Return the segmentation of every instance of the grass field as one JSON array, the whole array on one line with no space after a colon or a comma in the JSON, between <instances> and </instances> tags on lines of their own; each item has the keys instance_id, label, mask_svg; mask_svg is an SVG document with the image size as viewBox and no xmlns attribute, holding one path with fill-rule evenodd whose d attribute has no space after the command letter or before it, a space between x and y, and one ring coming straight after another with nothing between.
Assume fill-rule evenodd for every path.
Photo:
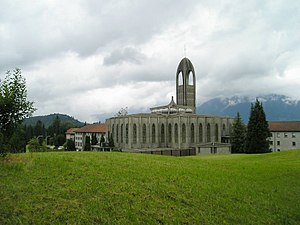
<instances>
[{"instance_id":1,"label":"grass field","mask_svg":"<svg viewBox=\"0 0 300 225\"><path fill-rule=\"evenodd\" d=\"M0 160L0 224L300 224L300 150L258 155L221 155L182 157L171 157L141 154L123 153L77 152L32 153L11 155L5 160Z\"/></svg>"}]
</instances>

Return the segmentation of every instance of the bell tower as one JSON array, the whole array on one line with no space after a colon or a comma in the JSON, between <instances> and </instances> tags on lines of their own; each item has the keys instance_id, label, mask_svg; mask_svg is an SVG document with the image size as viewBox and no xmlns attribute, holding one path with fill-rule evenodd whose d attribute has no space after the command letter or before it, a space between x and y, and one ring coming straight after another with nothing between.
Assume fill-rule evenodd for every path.
<instances>
[{"instance_id":1,"label":"bell tower","mask_svg":"<svg viewBox=\"0 0 300 225\"><path fill-rule=\"evenodd\" d=\"M177 104L180 105L186 106L192 109L194 114L196 110L196 86L195 71L193 65L189 59L185 57L180 62L177 69L176 78L176 96Z\"/></svg>"}]
</instances>

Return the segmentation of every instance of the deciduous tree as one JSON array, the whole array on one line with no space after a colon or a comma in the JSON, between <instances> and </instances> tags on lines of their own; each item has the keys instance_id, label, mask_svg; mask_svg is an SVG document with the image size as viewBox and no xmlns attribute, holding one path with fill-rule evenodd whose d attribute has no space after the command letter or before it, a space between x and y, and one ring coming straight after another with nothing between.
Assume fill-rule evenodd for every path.
<instances>
[{"instance_id":1,"label":"deciduous tree","mask_svg":"<svg viewBox=\"0 0 300 225\"><path fill-rule=\"evenodd\" d=\"M9 143L11 138L19 124L27 117L28 117L36 110L33 106L33 102L27 101L27 95L26 82L24 77L23 79L20 69L15 69L13 72L9 71L6 74L6 78L2 81L0 81L0 131L3 137L3 146L0 150L0 153L10 150L10 145Z\"/></svg>"}]
</instances>

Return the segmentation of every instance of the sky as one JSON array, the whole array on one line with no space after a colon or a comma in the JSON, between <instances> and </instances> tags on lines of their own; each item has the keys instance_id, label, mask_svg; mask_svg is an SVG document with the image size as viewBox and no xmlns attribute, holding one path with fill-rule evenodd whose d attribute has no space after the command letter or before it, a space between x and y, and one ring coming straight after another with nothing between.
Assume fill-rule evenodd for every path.
<instances>
[{"instance_id":1,"label":"sky","mask_svg":"<svg viewBox=\"0 0 300 225\"><path fill-rule=\"evenodd\" d=\"M45 115L53 113L61 113L70 115L82 121L91 122L102 121L115 114L122 108L127 108L129 113L148 112L150 107L168 104L175 93L175 77L178 64L183 57L188 57L196 69L197 105L215 97L246 96L256 96L273 93L286 95L294 99L300 99L300 0L184 0L112 0L108 1L98 0L0 0L0 79L4 79L6 71L20 68L27 84L28 98L38 110L33 115Z\"/></svg>"}]
</instances>

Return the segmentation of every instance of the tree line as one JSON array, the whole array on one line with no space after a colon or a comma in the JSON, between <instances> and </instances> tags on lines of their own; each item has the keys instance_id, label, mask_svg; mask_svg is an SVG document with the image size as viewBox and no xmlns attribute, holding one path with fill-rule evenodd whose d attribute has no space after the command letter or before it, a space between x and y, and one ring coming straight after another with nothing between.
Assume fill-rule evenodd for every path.
<instances>
[{"instance_id":1,"label":"tree line","mask_svg":"<svg viewBox=\"0 0 300 225\"><path fill-rule=\"evenodd\" d=\"M26 144L30 143L34 146L41 148L47 145L62 146L65 142L66 146L75 144L74 143L66 142L65 133L70 126L61 122L58 115L54 120L50 126L46 128L44 124L38 120L34 126L21 124L24 119L30 117L35 110L33 103L27 100L27 92L25 78L24 79L19 68L15 70L7 72L4 80L0 82L0 155L4 155L8 152L14 152L12 153L23 152L26 150ZM246 126L238 113L234 123L231 135L232 153L262 153L270 151L268 138L270 134L262 104L257 99L255 103L251 105L250 115L248 125ZM109 135L109 146L114 146L113 140L111 135ZM95 139L91 141L94 143Z\"/></svg>"}]
</instances>

